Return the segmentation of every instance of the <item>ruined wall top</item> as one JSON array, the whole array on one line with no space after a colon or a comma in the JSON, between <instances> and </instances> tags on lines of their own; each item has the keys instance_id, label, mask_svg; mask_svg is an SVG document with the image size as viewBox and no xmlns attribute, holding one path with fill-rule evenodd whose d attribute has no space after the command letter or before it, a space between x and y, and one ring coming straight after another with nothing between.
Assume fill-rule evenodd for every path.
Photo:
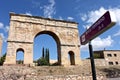
<instances>
[{"instance_id":1,"label":"ruined wall top","mask_svg":"<svg viewBox=\"0 0 120 80\"><path fill-rule=\"evenodd\" d=\"M59 26L66 27L77 28L78 24L78 23L70 21L60 20L48 18L46 18L35 16L31 16L23 14L20 14L10 13L10 17L11 21L18 21L22 22L35 23L44 25L55 26Z\"/></svg>"}]
</instances>

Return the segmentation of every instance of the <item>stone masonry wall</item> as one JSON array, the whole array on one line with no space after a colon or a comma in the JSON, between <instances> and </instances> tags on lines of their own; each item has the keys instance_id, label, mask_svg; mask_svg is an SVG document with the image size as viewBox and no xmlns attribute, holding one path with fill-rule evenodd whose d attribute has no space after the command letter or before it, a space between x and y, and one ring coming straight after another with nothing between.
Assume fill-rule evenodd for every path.
<instances>
[{"instance_id":1,"label":"stone masonry wall","mask_svg":"<svg viewBox=\"0 0 120 80\"><path fill-rule=\"evenodd\" d=\"M106 59L94 59L96 67L97 66L106 66L107 64L105 60ZM90 65L88 66L92 65L90 63L90 59L84 59L86 60L82 60L83 64L83 66L87 66Z\"/></svg>"}]
</instances>

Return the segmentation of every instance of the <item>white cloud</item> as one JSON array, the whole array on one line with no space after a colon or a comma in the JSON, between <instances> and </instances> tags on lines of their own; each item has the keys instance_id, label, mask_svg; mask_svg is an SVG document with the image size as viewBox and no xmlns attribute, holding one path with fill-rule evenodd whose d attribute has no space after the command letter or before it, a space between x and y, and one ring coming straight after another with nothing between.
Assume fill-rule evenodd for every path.
<instances>
[{"instance_id":1,"label":"white cloud","mask_svg":"<svg viewBox=\"0 0 120 80\"><path fill-rule=\"evenodd\" d=\"M106 10L102 7L98 10L89 12L88 17L87 23L93 23L103 15L107 10Z\"/></svg>"},{"instance_id":2,"label":"white cloud","mask_svg":"<svg viewBox=\"0 0 120 80\"><path fill-rule=\"evenodd\" d=\"M59 20L63 20L64 19L60 16L59 15Z\"/></svg>"},{"instance_id":3,"label":"white cloud","mask_svg":"<svg viewBox=\"0 0 120 80\"><path fill-rule=\"evenodd\" d=\"M71 21L75 18L72 17L68 17L66 18Z\"/></svg>"},{"instance_id":4,"label":"white cloud","mask_svg":"<svg viewBox=\"0 0 120 80\"><path fill-rule=\"evenodd\" d=\"M99 37L93 40L92 42L94 49L98 49L103 48L101 49L112 46L113 41L111 37L112 36L108 36L107 38L102 39Z\"/></svg>"},{"instance_id":5,"label":"white cloud","mask_svg":"<svg viewBox=\"0 0 120 80\"><path fill-rule=\"evenodd\" d=\"M0 33L0 35L4 41L5 37L3 33Z\"/></svg>"},{"instance_id":6,"label":"white cloud","mask_svg":"<svg viewBox=\"0 0 120 80\"><path fill-rule=\"evenodd\" d=\"M0 36L1 36L3 41L6 42L7 40L2 32L1 34L0 32Z\"/></svg>"},{"instance_id":7,"label":"white cloud","mask_svg":"<svg viewBox=\"0 0 120 80\"><path fill-rule=\"evenodd\" d=\"M9 30L9 26L4 26L4 25L1 21L0 23L0 29L4 31L4 32L8 32Z\"/></svg>"},{"instance_id":8,"label":"white cloud","mask_svg":"<svg viewBox=\"0 0 120 80\"><path fill-rule=\"evenodd\" d=\"M87 15L85 14L81 14L81 17L82 21L86 21L87 19Z\"/></svg>"},{"instance_id":9,"label":"white cloud","mask_svg":"<svg viewBox=\"0 0 120 80\"><path fill-rule=\"evenodd\" d=\"M117 21L117 23L120 27L120 8L114 8L109 10L114 13Z\"/></svg>"},{"instance_id":10,"label":"white cloud","mask_svg":"<svg viewBox=\"0 0 120 80\"><path fill-rule=\"evenodd\" d=\"M29 12L27 12L24 14L31 16L33 15Z\"/></svg>"},{"instance_id":11,"label":"white cloud","mask_svg":"<svg viewBox=\"0 0 120 80\"><path fill-rule=\"evenodd\" d=\"M87 29L93 24L86 24L88 25L83 25L84 29L88 30Z\"/></svg>"},{"instance_id":12,"label":"white cloud","mask_svg":"<svg viewBox=\"0 0 120 80\"><path fill-rule=\"evenodd\" d=\"M9 30L9 26L6 26L4 29L5 32L8 32Z\"/></svg>"},{"instance_id":13,"label":"white cloud","mask_svg":"<svg viewBox=\"0 0 120 80\"><path fill-rule=\"evenodd\" d=\"M53 18L51 17L56 13L55 8L55 1L53 0L49 0L50 5L49 3L49 5L45 5L43 10L44 12L44 16L49 18Z\"/></svg>"},{"instance_id":14,"label":"white cloud","mask_svg":"<svg viewBox=\"0 0 120 80\"><path fill-rule=\"evenodd\" d=\"M36 8L40 6L40 2L34 1L32 0L33 8L35 7Z\"/></svg>"},{"instance_id":15,"label":"white cloud","mask_svg":"<svg viewBox=\"0 0 120 80\"><path fill-rule=\"evenodd\" d=\"M3 29L4 28L4 24L0 22L0 29Z\"/></svg>"},{"instance_id":16,"label":"white cloud","mask_svg":"<svg viewBox=\"0 0 120 80\"><path fill-rule=\"evenodd\" d=\"M118 32L113 35L114 36L120 36L120 29Z\"/></svg>"},{"instance_id":17,"label":"white cloud","mask_svg":"<svg viewBox=\"0 0 120 80\"><path fill-rule=\"evenodd\" d=\"M0 24L0 28L3 32L4 33L0 33L0 35L5 43L7 40L7 39L4 34L5 32L5 34L8 33L9 29L9 26L5 26L1 21Z\"/></svg>"},{"instance_id":18,"label":"white cloud","mask_svg":"<svg viewBox=\"0 0 120 80\"><path fill-rule=\"evenodd\" d=\"M95 38L92 42L93 48L93 50L104 49L104 48L112 46L113 41L111 37L112 36L107 36L109 37L103 38L103 39L99 37ZM84 45L82 45L81 48L82 51L84 51L88 50L88 44Z\"/></svg>"},{"instance_id":19,"label":"white cloud","mask_svg":"<svg viewBox=\"0 0 120 80\"><path fill-rule=\"evenodd\" d=\"M0 33L0 37L1 36L3 41L6 42L7 42L7 39L3 33Z\"/></svg>"},{"instance_id":20,"label":"white cloud","mask_svg":"<svg viewBox=\"0 0 120 80\"><path fill-rule=\"evenodd\" d=\"M103 15L106 11L111 11L109 12L114 14L117 21L117 24L120 25L120 8L112 8L106 9L103 7L102 6L99 10L91 11L86 14L81 14L81 20L84 21L86 20L86 25L83 26L85 26L89 24L92 24ZM113 16L112 17L113 19Z\"/></svg>"},{"instance_id":21,"label":"white cloud","mask_svg":"<svg viewBox=\"0 0 120 80\"><path fill-rule=\"evenodd\" d=\"M88 49L88 44L84 45L81 45L80 50L83 51L87 51Z\"/></svg>"}]
</instances>

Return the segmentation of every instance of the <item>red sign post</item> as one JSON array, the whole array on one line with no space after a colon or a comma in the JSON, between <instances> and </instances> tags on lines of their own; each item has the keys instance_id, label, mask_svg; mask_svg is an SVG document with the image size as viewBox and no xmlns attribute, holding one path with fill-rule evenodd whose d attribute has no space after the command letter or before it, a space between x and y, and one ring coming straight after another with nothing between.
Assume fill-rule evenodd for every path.
<instances>
[{"instance_id":1,"label":"red sign post","mask_svg":"<svg viewBox=\"0 0 120 80\"><path fill-rule=\"evenodd\" d=\"M97 20L88 30L81 35L80 40L82 45L84 45L99 35L108 29L112 27L112 26L116 23L112 21L109 11L107 11L104 15Z\"/></svg>"},{"instance_id":2,"label":"red sign post","mask_svg":"<svg viewBox=\"0 0 120 80\"><path fill-rule=\"evenodd\" d=\"M96 80L96 73L94 61L93 51L91 43L92 38L93 39L105 31L110 28L114 25L115 25L115 24L114 20L113 22L111 17L109 11L107 11L104 15L97 20L87 31L82 34L80 38L82 46L83 45L84 45L89 42L89 46L90 58L91 64L92 74L93 80Z\"/></svg>"}]
</instances>

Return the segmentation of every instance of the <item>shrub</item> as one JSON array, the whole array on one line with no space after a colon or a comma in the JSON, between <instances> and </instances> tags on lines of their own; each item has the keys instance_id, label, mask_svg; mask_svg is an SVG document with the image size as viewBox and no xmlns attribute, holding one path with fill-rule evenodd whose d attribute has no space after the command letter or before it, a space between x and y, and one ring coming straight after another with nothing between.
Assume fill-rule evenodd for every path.
<instances>
[{"instance_id":1,"label":"shrub","mask_svg":"<svg viewBox=\"0 0 120 80\"><path fill-rule=\"evenodd\" d=\"M4 62L6 57L6 52L0 59L0 65L3 65Z\"/></svg>"},{"instance_id":2,"label":"shrub","mask_svg":"<svg viewBox=\"0 0 120 80\"><path fill-rule=\"evenodd\" d=\"M38 66L46 65L50 65L49 64L45 58L41 58L37 60Z\"/></svg>"},{"instance_id":3,"label":"shrub","mask_svg":"<svg viewBox=\"0 0 120 80\"><path fill-rule=\"evenodd\" d=\"M17 64L23 64L23 60L19 60L18 59Z\"/></svg>"}]
</instances>

